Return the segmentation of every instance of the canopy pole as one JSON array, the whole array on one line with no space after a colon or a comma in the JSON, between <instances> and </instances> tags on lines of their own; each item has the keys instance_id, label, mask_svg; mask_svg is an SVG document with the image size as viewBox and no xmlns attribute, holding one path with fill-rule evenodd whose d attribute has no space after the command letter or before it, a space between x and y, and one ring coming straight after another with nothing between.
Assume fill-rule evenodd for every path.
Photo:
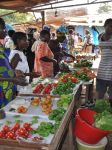
<instances>
[{"instance_id":1,"label":"canopy pole","mask_svg":"<svg viewBox=\"0 0 112 150\"><path fill-rule=\"evenodd\" d=\"M41 11L42 21L42 30L45 24L45 11Z\"/></svg>"}]
</instances>

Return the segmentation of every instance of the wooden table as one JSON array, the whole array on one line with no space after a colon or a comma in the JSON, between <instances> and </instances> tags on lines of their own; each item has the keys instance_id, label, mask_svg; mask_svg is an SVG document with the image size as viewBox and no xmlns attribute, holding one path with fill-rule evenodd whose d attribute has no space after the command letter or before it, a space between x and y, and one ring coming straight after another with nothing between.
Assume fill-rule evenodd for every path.
<instances>
[{"instance_id":1,"label":"wooden table","mask_svg":"<svg viewBox=\"0 0 112 150\"><path fill-rule=\"evenodd\" d=\"M73 99L66 112L62 120L59 128L55 134L50 144L49 145L43 144L35 144L20 142L19 144L17 141L7 140L0 139L0 150L76 150L76 148L73 141L73 131L72 133L74 119L75 117L75 112L77 108L80 104L80 98L82 86L81 84L78 89L74 92Z\"/></svg>"}]
</instances>

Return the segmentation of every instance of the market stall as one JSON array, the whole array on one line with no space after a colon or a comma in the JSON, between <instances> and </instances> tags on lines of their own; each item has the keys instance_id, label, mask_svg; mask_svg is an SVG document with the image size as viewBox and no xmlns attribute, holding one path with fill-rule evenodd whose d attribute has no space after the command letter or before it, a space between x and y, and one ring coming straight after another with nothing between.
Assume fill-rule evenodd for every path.
<instances>
[{"instance_id":1,"label":"market stall","mask_svg":"<svg viewBox=\"0 0 112 150\"><path fill-rule=\"evenodd\" d=\"M45 149L54 150L59 149L64 146L64 139L66 142L66 135L69 137L66 144L66 148L71 149L75 148L74 147L72 129L72 123L74 119L76 108L80 107L80 102L81 88L86 79L90 80L90 76L86 74L84 79L83 77L84 73L74 72L68 73L61 73L55 78L49 78L45 79L41 77L34 79L33 83L28 87L23 89L20 93L18 97L11 102L6 106L4 108L6 115L5 119L0 120L1 128L1 135L0 141L1 145L4 149L8 149L17 148L22 150L30 148L31 149ZM25 128L26 130L22 129ZM41 89L40 87L41 84Z\"/></svg>"}]
</instances>

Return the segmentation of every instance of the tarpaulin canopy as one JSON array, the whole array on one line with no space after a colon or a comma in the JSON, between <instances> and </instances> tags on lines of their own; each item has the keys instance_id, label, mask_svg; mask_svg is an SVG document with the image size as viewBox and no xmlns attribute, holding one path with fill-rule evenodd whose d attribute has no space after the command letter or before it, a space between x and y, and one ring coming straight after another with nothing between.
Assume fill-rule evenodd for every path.
<instances>
[{"instance_id":1,"label":"tarpaulin canopy","mask_svg":"<svg viewBox=\"0 0 112 150\"><path fill-rule=\"evenodd\" d=\"M54 0L0 0L0 9L8 9L12 10L25 11L30 11L32 7L37 5L42 4L48 3L49 2Z\"/></svg>"}]
</instances>

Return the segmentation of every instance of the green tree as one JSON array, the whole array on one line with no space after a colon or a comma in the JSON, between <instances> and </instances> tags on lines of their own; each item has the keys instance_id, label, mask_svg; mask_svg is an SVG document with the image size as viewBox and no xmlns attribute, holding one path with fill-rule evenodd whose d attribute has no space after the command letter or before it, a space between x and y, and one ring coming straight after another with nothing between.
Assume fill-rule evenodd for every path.
<instances>
[{"instance_id":1,"label":"green tree","mask_svg":"<svg viewBox=\"0 0 112 150\"><path fill-rule=\"evenodd\" d=\"M98 10L98 12L99 14L104 13L111 12L112 10L111 4L110 6L108 3L104 3L106 4L101 5Z\"/></svg>"},{"instance_id":2,"label":"green tree","mask_svg":"<svg viewBox=\"0 0 112 150\"><path fill-rule=\"evenodd\" d=\"M8 23L12 24L17 23L21 23L30 21L34 20L34 18L33 14L29 13L20 13L18 12L8 15L3 16L2 19L3 17L7 24ZM3 14L7 14L13 12L15 11L8 10L0 9L0 16L5 15Z\"/></svg>"}]
</instances>

